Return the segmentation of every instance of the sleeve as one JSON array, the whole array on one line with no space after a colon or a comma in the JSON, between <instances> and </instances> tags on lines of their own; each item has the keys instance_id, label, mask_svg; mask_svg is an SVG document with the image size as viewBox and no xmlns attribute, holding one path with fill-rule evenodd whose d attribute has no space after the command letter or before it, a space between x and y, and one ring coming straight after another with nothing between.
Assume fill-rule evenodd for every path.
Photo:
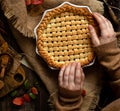
<instances>
[{"instance_id":1,"label":"sleeve","mask_svg":"<svg viewBox=\"0 0 120 111\"><path fill-rule=\"evenodd\" d=\"M56 111L80 111L80 108L83 100L81 94L81 92L79 91L71 91L61 88L59 90L59 94L57 95L59 95L55 104L56 104Z\"/></svg>"},{"instance_id":2,"label":"sleeve","mask_svg":"<svg viewBox=\"0 0 120 111\"><path fill-rule=\"evenodd\" d=\"M96 54L98 58L99 63L105 68L108 73L110 82L111 85L113 90L117 97L120 97L120 49L117 45L117 39L114 40L109 43L101 45L97 47L95 47ZM117 92L116 90L117 88Z\"/></svg>"}]
</instances>

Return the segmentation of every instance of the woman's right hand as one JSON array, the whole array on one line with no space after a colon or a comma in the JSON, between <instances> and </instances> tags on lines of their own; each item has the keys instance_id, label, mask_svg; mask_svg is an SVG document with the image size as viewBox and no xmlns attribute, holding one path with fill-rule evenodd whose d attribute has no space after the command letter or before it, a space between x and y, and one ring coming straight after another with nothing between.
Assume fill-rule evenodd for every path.
<instances>
[{"instance_id":1,"label":"woman's right hand","mask_svg":"<svg viewBox=\"0 0 120 111\"><path fill-rule=\"evenodd\" d=\"M98 37L98 36L95 31L95 30L92 25L89 25L88 27L91 35L92 41L94 46L97 46L108 43L115 39L116 35L116 34L110 21L106 18L100 14L98 13L93 13L93 15L98 23L100 30L100 37Z\"/></svg>"}]
</instances>

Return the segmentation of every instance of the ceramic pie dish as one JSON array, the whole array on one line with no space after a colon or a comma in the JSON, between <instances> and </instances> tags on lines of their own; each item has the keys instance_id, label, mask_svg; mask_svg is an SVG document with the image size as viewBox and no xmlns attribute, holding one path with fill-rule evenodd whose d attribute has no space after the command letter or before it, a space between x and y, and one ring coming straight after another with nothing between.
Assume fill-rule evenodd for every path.
<instances>
[{"instance_id":1,"label":"ceramic pie dish","mask_svg":"<svg viewBox=\"0 0 120 111\"><path fill-rule=\"evenodd\" d=\"M57 7L52 9L46 10L41 20L34 30L36 38L36 47L37 54L38 54L47 62L50 67L59 69L60 68L65 64L76 61L76 62L80 62L83 67L91 64L92 63L93 63L95 57L94 50L93 45L92 47L91 37L88 29L88 25L91 24L96 30L98 33L98 27L96 22L90 11L89 7L85 6L79 6L72 4L68 2L64 2L64 3Z\"/></svg>"}]
</instances>

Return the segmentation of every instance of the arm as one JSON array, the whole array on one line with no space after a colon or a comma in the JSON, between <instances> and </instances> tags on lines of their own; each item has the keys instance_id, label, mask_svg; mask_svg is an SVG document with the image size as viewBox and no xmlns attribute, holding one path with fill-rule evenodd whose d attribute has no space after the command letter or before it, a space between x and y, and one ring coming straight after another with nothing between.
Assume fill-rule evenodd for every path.
<instances>
[{"instance_id":1,"label":"arm","mask_svg":"<svg viewBox=\"0 0 120 111\"><path fill-rule=\"evenodd\" d=\"M112 26L112 25L109 20L108 20L101 15L97 13L94 13L93 15L97 21L99 25L101 33L100 37L98 37L93 27L91 26L89 26L89 29L92 37L92 41L95 47L95 50L98 60L102 66L106 69L109 75L110 81L112 87L114 92L115 92L117 97L120 97L120 48L117 47L117 40L116 35ZM117 88L117 92L116 90Z\"/></svg>"},{"instance_id":2,"label":"arm","mask_svg":"<svg viewBox=\"0 0 120 111\"><path fill-rule=\"evenodd\" d=\"M80 109L80 107L82 103L82 99L81 92L83 87L84 75L83 71L80 65L80 63L74 63L76 62L72 63L66 66L63 66L61 70L60 71L58 79L59 81L59 94L58 101L56 103L56 107L57 111L74 111Z\"/></svg>"}]
</instances>

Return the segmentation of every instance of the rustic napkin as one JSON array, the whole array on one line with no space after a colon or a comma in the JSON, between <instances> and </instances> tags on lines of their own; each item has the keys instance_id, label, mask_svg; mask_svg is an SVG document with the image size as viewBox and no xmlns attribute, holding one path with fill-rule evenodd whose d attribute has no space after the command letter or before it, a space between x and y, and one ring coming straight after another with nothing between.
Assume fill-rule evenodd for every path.
<instances>
[{"instance_id":1,"label":"rustic napkin","mask_svg":"<svg viewBox=\"0 0 120 111\"><path fill-rule=\"evenodd\" d=\"M27 7L26 8L25 0L17 0L19 1L11 0L2 0L1 3L2 11L3 9L4 13L8 20L11 24L15 28L21 33L25 36L27 37L31 37L33 38L35 37L34 34L33 30L40 20L43 12L44 12L44 10L55 7L59 5L63 2L66 1L79 5L85 5L89 6L92 11L94 11L99 12L103 14L104 10L102 2L95 0L44 0L44 3L41 5L31 5Z\"/></svg>"}]
</instances>

